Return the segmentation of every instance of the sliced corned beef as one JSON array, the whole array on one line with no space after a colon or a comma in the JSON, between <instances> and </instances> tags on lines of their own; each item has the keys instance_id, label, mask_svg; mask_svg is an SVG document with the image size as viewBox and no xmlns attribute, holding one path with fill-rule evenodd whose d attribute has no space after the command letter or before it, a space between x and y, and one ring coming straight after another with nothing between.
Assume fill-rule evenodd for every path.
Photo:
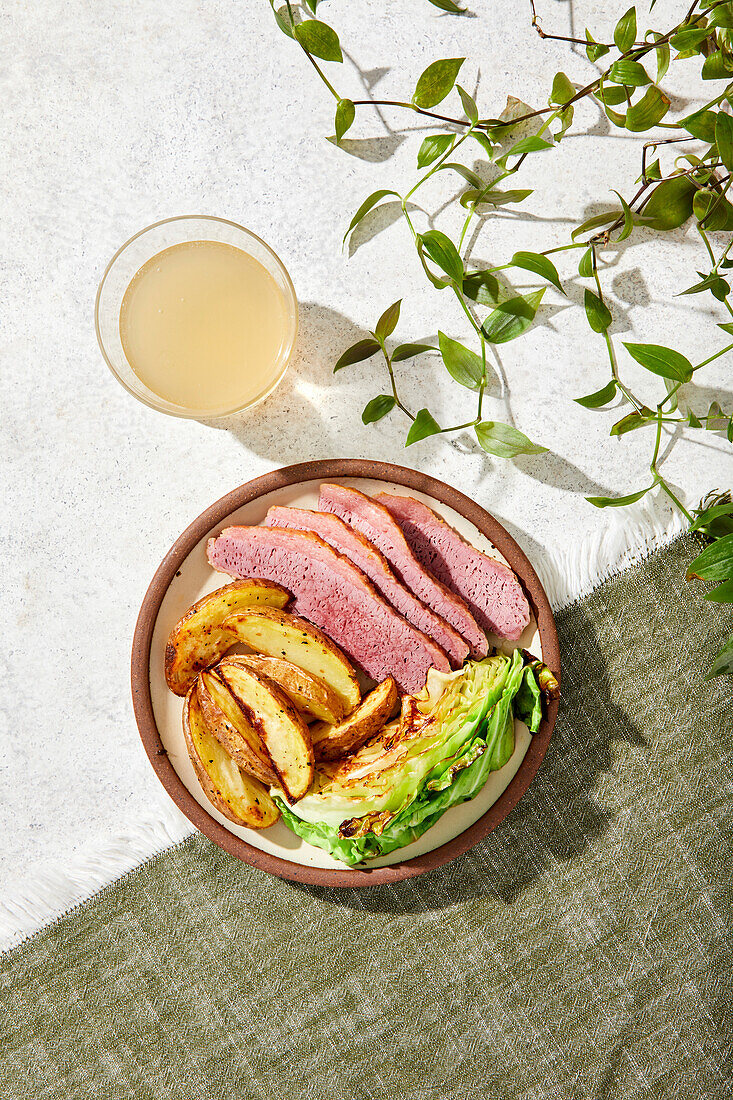
<instances>
[{"instance_id":1,"label":"sliced corned beef","mask_svg":"<svg viewBox=\"0 0 733 1100\"><path fill-rule=\"evenodd\" d=\"M369 539L385 557L404 584L421 600L459 632L468 643L473 657L484 657L489 649L486 636L464 601L423 567L409 546L400 527L384 506L357 490L336 484L325 484L321 486L318 509L334 513Z\"/></svg>"},{"instance_id":2,"label":"sliced corned beef","mask_svg":"<svg viewBox=\"0 0 733 1100\"><path fill-rule=\"evenodd\" d=\"M508 566L477 550L428 506L413 498L381 493L375 498L388 509L401 528L409 544L422 565L467 602L478 622L489 632L516 641L529 623L530 615L528 601L517 577Z\"/></svg>"},{"instance_id":3,"label":"sliced corned beef","mask_svg":"<svg viewBox=\"0 0 733 1100\"><path fill-rule=\"evenodd\" d=\"M338 552L354 563L373 583L379 592L415 627L432 638L448 655L455 668L461 667L468 655L469 648L462 636L442 618L418 599L396 576L385 558L370 541L334 514L290 507L274 506L268 511L265 523L271 526L292 529L313 531Z\"/></svg>"},{"instance_id":4,"label":"sliced corned beef","mask_svg":"<svg viewBox=\"0 0 733 1100\"><path fill-rule=\"evenodd\" d=\"M314 533L260 526L256 527L230 527L208 543L208 559L215 569L234 576L275 580L294 594L294 611L320 628L373 679L380 682L391 674L403 692L413 693L423 688L430 666L446 672L451 668L444 653L431 639L414 628L383 599L362 572Z\"/></svg>"}]
</instances>

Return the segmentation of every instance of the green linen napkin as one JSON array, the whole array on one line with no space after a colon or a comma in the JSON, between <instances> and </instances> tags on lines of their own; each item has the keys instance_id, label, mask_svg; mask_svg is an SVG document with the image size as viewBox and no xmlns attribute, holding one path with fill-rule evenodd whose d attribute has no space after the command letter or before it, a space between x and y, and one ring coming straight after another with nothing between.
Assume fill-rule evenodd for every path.
<instances>
[{"instance_id":1,"label":"green linen napkin","mask_svg":"<svg viewBox=\"0 0 733 1100\"><path fill-rule=\"evenodd\" d=\"M271 1098L424 1100L508 1098L527 1100L608 1100L633 1097L718 1099L733 1095L733 1023L731 681L701 679L730 625L683 576L696 545L689 535L602 586L558 617L564 664L564 705L548 755L530 791L503 825L457 862L406 883L351 892L299 886L250 870L197 835L146 863L3 957L0 1074L3 1100L77 1097L224 1100Z\"/></svg>"}]
</instances>

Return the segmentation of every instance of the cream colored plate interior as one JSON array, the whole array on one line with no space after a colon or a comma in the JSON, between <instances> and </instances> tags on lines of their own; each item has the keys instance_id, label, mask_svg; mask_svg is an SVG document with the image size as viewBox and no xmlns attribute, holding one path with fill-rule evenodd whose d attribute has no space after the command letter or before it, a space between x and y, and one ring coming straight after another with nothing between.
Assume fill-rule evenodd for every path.
<instances>
[{"instance_id":1,"label":"cream colored plate interior","mask_svg":"<svg viewBox=\"0 0 733 1100\"><path fill-rule=\"evenodd\" d=\"M322 850L307 844L280 822L267 830L252 830L232 824L209 803L196 778L185 747L181 726L182 700L167 689L164 676L164 653L166 640L172 627L192 603L229 580L211 569L206 557L206 540L226 526L234 524L254 525L262 522L270 506L277 504L308 508L316 508L320 481L310 481L276 490L236 510L197 544L181 565L162 602L157 618L151 646L150 679L152 703L160 736L172 764L185 785L207 812L233 833L255 847L289 861L306 866L344 870L346 866ZM503 792L516 773L531 741L531 736L523 723L516 722L516 746L512 757L502 769L492 773L482 791L473 799L447 811L434 826L413 843L369 864L377 867L399 862L432 850L456 837L481 817ZM332 479L355 487L370 495L382 491L414 496L428 504L478 549L504 561L490 542L461 515L427 495L391 483L362 478ZM533 619L516 645L541 656L541 645L536 623ZM501 647L509 653L514 645L502 642Z\"/></svg>"}]
</instances>

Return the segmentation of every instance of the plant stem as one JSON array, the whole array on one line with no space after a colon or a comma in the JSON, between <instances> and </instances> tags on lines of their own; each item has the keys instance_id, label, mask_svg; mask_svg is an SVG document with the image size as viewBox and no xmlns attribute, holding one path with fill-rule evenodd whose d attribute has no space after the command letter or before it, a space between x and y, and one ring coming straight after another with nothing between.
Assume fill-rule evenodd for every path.
<instances>
[{"instance_id":1,"label":"plant stem","mask_svg":"<svg viewBox=\"0 0 733 1100\"><path fill-rule=\"evenodd\" d=\"M389 375L392 392L395 402L396 407L400 409L410 420L414 421L415 417L406 407L402 402L398 394L392 362L384 346L382 349Z\"/></svg>"},{"instance_id":2,"label":"plant stem","mask_svg":"<svg viewBox=\"0 0 733 1100\"><path fill-rule=\"evenodd\" d=\"M693 367L693 371L696 371L730 351L733 350L733 342L707 358Z\"/></svg>"}]
</instances>

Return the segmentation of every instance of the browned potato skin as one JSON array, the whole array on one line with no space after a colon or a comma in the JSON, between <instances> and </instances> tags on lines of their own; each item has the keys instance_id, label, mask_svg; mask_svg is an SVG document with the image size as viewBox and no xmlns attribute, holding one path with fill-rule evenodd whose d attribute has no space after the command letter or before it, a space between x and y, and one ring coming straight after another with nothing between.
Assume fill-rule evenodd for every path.
<instances>
[{"instance_id":1,"label":"browned potato skin","mask_svg":"<svg viewBox=\"0 0 733 1100\"><path fill-rule=\"evenodd\" d=\"M241 793L230 790L221 782L221 775L217 781L209 771L214 761L206 758L206 740L211 738L220 752L224 752L206 725L195 686L188 691L183 709L183 728L184 738L195 773L205 795L216 809L235 824L256 829L266 828L274 824L280 817L280 813L265 787L255 779L241 772L242 786L247 797L246 804ZM240 813L234 809L235 802Z\"/></svg>"},{"instance_id":2,"label":"browned potato skin","mask_svg":"<svg viewBox=\"0 0 733 1100\"><path fill-rule=\"evenodd\" d=\"M280 785L278 776L260 734L258 720L255 715L243 711L239 702L216 672L201 672L198 681L196 691L206 725L211 733L242 770L258 779L268 787ZM213 693L217 690L225 693L230 701L230 714L226 713Z\"/></svg>"},{"instance_id":3,"label":"browned potato skin","mask_svg":"<svg viewBox=\"0 0 733 1100\"><path fill-rule=\"evenodd\" d=\"M223 624L236 632L239 640L260 654L285 658L326 682L339 696L347 713L360 704L361 692L355 671L343 652L323 632L303 618L269 607L259 607L232 614ZM269 636L264 643L259 630L266 630Z\"/></svg>"},{"instance_id":4,"label":"browned potato skin","mask_svg":"<svg viewBox=\"0 0 733 1100\"><path fill-rule=\"evenodd\" d=\"M344 718L344 706L335 691L322 680L291 662L282 658L258 655L237 655L227 657L227 661L249 668L273 682L287 695L300 713L333 724L339 723Z\"/></svg>"},{"instance_id":5,"label":"browned potato skin","mask_svg":"<svg viewBox=\"0 0 733 1100\"><path fill-rule=\"evenodd\" d=\"M192 605L171 631L165 649L165 677L170 690L180 696L186 695L201 670L211 667L238 641L236 633L222 625L225 619L235 611L252 606L267 605L282 609L288 602L291 594L275 583L263 580L243 579L222 587L206 595Z\"/></svg>"},{"instance_id":6,"label":"browned potato skin","mask_svg":"<svg viewBox=\"0 0 733 1100\"><path fill-rule=\"evenodd\" d=\"M217 670L244 712L257 728L280 779L274 785L280 786L291 803L304 795L311 786L314 776L314 754L309 728L286 694L270 680L238 662L225 659L217 666Z\"/></svg>"},{"instance_id":7,"label":"browned potato skin","mask_svg":"<svg viewBox=\"0 0 733 1100\"><path fill-rule=\"evenodd\" d=\"M399 694L394 681L390 676L365 697L360 706L338 725L329 725L325 723L316 723L310 728L316 759L321 762L339 759L356 751L380 730L395 714L399 705Z\"/></svg>"}]
</instances>

